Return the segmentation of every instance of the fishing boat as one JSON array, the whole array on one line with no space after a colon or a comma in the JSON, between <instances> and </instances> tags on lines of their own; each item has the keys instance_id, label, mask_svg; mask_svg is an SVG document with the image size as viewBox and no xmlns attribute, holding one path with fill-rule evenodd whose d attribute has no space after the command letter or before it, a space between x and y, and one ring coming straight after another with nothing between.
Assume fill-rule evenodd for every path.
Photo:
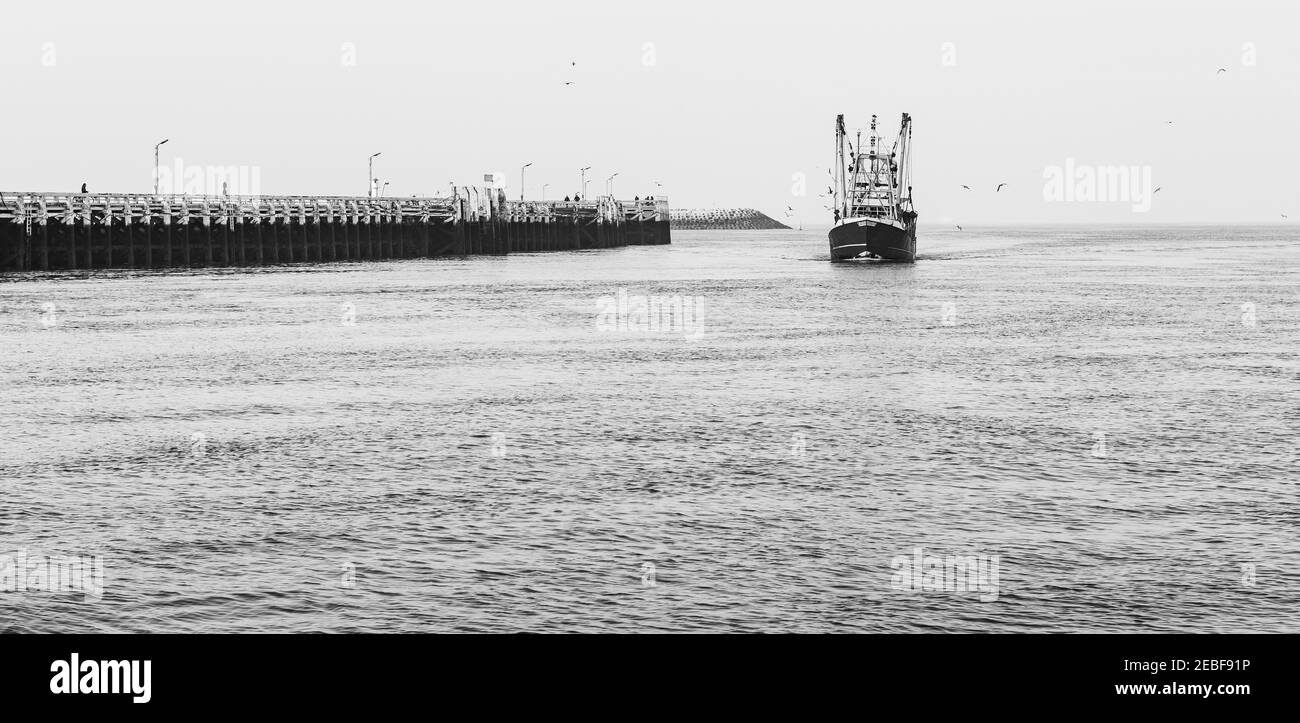
<instances>
[{"instance_id":1,"label":"fishing boat","mask_svg":"<svg viewBox=\"0 0 1300 723\"><path fill-rule=\"evenodd\" d=\"M866 259L913 263L916 251L916 213L913 206L910 168L911 116L904 112L899 133L890 144L877 135L877 116L872 115L866 148L862 144L862 133L858 131L855 145L846 132L843 114L836 117L836 157L833 192L834 225L829 233L831 261Z\"/></svg>"}]
</instances>

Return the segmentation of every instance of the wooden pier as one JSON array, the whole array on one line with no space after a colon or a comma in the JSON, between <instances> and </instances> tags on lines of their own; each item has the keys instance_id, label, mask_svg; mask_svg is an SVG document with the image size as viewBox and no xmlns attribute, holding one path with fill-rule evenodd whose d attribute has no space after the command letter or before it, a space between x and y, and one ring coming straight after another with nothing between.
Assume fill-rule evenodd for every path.
<instances>
[{"instance_id":1,"label":"wooden pier","mask_svg":"<svg viewBox=\"0 0 1300 723\"><path fill-rule=\"evenodd\" d=\"M670 243L668 201L624 201L603 197L587 203L507 201L498 193L469 193L470 189L461 189L450 198L395 198L264 196L259 197L0 192L0 272L108 269L249 266L565 251Z\"/></svg>"}]
</instances>

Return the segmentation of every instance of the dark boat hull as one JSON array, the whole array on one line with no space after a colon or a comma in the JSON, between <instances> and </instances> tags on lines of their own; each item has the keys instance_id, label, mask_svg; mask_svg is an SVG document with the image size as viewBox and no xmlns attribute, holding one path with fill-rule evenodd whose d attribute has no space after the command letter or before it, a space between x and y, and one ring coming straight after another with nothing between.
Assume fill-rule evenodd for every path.
<instances>
[{"instance_id":1,"label":"dark boat hull","mask_svg":"<svg viewBox=\"0 0 1300 723\"><path fill-rule=\"evenodd\" d=\"M869 219L849 219L838 223L830 230L829 239L832 262L860 258L873 258L898 262L911 263L915 261L916 243L916 219L913 215L899 227L886 222Z\"/></svg>"}]
</instances>

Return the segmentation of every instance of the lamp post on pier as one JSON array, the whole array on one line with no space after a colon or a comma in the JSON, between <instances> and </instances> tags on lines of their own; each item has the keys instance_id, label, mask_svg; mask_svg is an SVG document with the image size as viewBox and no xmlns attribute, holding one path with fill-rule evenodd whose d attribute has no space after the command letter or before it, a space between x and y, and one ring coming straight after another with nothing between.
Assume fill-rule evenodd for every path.
<instances>
[{"instance_id":1,"label":"lamp post on pier","mask_svg":"<svg viewBox=\"0 0 1300 723\"><path fill-rule=\"evenodd\" d=\"M544 184L542 187L542 199L541 197L542 202L545 202L546 198L546 191L549 186L549 184Z\"/></svg>"},{"instance_id":2,"label":"lamp post on pier","mask_svg":"<svg viewBox=\"0 0 1300 723\"><path fill-rule=\"evenodd\" d=\"M534 164L530 163L524 164L521 168L521 175L520 198L521 201L525 200L524 185L525 169Z\"/></svg>"},{"instance_id":3,"label":"lamp post on pier","mask_svg":"<svg viewBox=\"0 0 1300 723\"><path fill-rule=\"evenodd\" d=\"M371 155L368 160L368 197L374 197L375 183L378 180L373 177L373 159L381 155L381 151Z\"/></svg>"},{"instance_id":4,"label":"lamp post on pier","mask_svg":"<svg viewBox=\"0 0 1300 723\"><path fill-rule=\"evenodd\" d=\"M155 179L154 190L155 196L159 195L160 165L160 154L159 150L161 145L167 143L169 139L165 139L155 145Z\"/></svg>"},{"instance_id":5,"label":"lamp post on pier","mask_svg":"<svg viewBox=\"0 0 1300 723\"><path fill-rule=\"evenodd\" d=\"M607 179L607 183L606 190L608 196L613 197L613 179L620 174L616 172Z\"/></svg>"},{"instance_id":6,"label":"lamp post on pier","mask_svg":"<svg viewBox=\"0 0 1300 723\"><path fill-rule=\"evenodd\" d=\"M586 181L585 176L586 172L592 168L590 167L585 167L580 170L581 177L580 188L582 196L585 197L586 195Z\"/></svg>"}]
</instances>

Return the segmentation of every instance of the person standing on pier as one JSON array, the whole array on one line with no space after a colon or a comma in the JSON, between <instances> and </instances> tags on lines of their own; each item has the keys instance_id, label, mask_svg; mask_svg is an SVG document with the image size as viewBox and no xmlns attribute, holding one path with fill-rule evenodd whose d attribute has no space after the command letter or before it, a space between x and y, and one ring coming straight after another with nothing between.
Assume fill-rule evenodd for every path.
<instances>
[{"instance_id":1,"label":"person standing on pier","mask_svg":"<svg viewBox=\"0 0 1300 723\"><path fill-rule=\"evenodd\" d=\"M84 182L82 183L80 192L83 194L88 193L87 186L88 185Z\"/></svg>"}]
</instances>

